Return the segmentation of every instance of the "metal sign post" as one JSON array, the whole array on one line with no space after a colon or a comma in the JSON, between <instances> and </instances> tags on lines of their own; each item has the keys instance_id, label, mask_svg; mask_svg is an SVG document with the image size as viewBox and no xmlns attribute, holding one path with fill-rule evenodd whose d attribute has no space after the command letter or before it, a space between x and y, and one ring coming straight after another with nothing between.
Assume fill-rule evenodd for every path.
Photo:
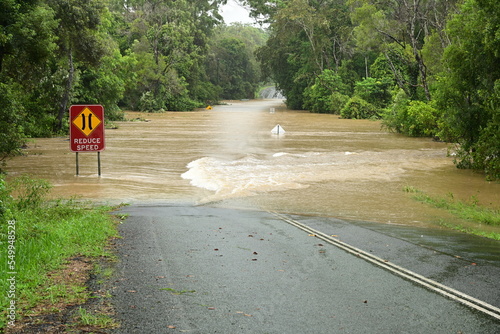
<instances>
[{"instance_id":1,"label":"metal sign post","mask_svg":"<svg viewBox=\"0 0 500 334\"><path fill-rule=\"evenodd\" d=\"M98 176L101 176L101 158L100 153L102 152L98 151L97 153L98 157Z\"/></svg>"},{"instance_id":2,"label":"metal sign post","mask_svg":"<svg viewBox=\"0 0 500 334\"><path fill-rule=\"evenodd\" d=\"M81 152L97 152L98 158L98 175L101 176L101 161L100 152L105 149L104 122L104 109L102 105L72 105L70 108L70 150L76 153L76 175L79 175L79 158L78 154Z\"/></svg>"}]
</instances>

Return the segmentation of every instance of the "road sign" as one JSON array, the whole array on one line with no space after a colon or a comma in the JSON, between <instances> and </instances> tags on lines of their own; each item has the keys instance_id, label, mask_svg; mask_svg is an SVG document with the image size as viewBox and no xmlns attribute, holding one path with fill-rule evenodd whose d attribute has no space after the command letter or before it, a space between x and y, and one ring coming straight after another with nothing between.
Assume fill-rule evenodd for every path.
<instances>
[{"instance_id":1,"label":"road sign","mask_svg":"<svg viewBox=\"0 0 500 334\"><path fill-rule=\"evenodd\" d=\"M99 152L105 149L104 122L104 108L100 105L72 105L70 108L70 147L72 152Z\"/></svg>"}]
</instances>

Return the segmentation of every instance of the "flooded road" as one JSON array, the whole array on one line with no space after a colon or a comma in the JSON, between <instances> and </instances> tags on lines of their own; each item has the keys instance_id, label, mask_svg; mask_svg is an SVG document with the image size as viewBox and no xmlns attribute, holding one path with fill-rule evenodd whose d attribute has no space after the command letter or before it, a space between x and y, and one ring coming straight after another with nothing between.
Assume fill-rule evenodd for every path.
<instances>
[{"instance_id":1,"label":"flooded road","mask_svg":"<svg viewBox=\"0 0 500 334\"><path fill-rule=\"evenodd\" d=\"M342 120L338 116L286 110L280 100L256 100L247 102L235 101L209 110L155 114L128 113L127 118L134 121L117 122L118 129L106 129L106 149L102 154L102 177L97 177L97 153L80 154L80 176L75 176L75 154L70 152L68 138L38 139L30 143L25 156L9 160L7 169L10 177L26 174L49 180L54 186L53 193L55 197L70 196L110 203L155 201L204 204L222 207L259 209L306 215L327 216L348 219L414 226L437 226L438 222L456 220L447 213L417 202L402 190L407 185L432 195L445 196L452 193L455 198L469 200L472 196L483 205L500 208L500 184L486 181L482 175L457 169L448 155L449 145L426 138L408 138L382 130L380 122L363 120ZM286 132L276 136L270 132L279 123Z\"/></svg>"}]
</instances>

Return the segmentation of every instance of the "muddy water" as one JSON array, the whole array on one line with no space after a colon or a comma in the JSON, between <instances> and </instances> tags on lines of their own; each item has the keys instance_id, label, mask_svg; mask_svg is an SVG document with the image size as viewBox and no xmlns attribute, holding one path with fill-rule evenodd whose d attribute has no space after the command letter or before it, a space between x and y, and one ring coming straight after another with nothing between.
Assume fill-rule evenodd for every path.
<instances>
[{"instance_id":1,"label":"muddy water","mask_svg":"<svg viewBox=\"0 0 500 334\"><path fill-rule=\"evenodd\" d=\"M456 169L448 154L448 145L425 138L409 138L382 131L380 122L359 120L342 120L337 116L285 110L280 100L260 100L244 102L234 102L208 110L180 113L149 114L129 113L128 118L138 120L117 123L118 129L106 129L107 148L102 154L102 177L97 177L97 155L93 153L80 154L80 176L75 176L75 154L69 151L69 138L40 139L31 143L26 156L10 160L8 170L11 177L26 173L50 180L54 185L53 196L70 196L108 202L142 202L153 201L195 203L199 204L260 209L373 221L384 223L425 226L432 225L441 220L454 220L448 214L414 201L402 188L410 185L432 195L445 196L449 194L467 200L473 196L482 204L500 208L500 184L485 181L483 176ZM275 136L270 130L279 123L286 132Z\"/></svg>"}]
</instances>

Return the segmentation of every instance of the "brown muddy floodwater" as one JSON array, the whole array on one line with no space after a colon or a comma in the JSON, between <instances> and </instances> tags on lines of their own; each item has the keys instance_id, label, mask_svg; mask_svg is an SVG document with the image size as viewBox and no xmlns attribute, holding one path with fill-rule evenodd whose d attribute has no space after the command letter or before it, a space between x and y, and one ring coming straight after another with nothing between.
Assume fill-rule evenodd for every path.
<instances>
[{"instance_id":1,"label":"brown muddy floodwater","mask_svg":"<svg viewBox=\"0 0 500 334\"><path fill-rule=\"evenodd\" d=\"M482 205L500 208L500 183L485 181L484 176L455 168L452 158L448 156L449 145L426 138L408 138L382 130L380 122L363 120L342 120L338 116L286 110L280 100L256 100L246 102L236 101L208 110L154 114L128 113L126 118L138 120L116 123L118 129L106 129L106 149L102 154L102 177L97 177L97 153L80 154L80 176L75 176L75 154L70 152L68 138L38 139L30 144L25 156L10 160L7 169L11 178L24 173L48 180L54 184L53 194L57 197L75 197L103 202L177 202L268 210L283 212L417 226L433 226L440 221L455 220L447 213L417 202L402 189L409 185L430 195L445 196L452 194L456 198L467 200L474 196ZM279 123L286 132L276 136L270 132Z\"/></svg>"}]
</instances>

